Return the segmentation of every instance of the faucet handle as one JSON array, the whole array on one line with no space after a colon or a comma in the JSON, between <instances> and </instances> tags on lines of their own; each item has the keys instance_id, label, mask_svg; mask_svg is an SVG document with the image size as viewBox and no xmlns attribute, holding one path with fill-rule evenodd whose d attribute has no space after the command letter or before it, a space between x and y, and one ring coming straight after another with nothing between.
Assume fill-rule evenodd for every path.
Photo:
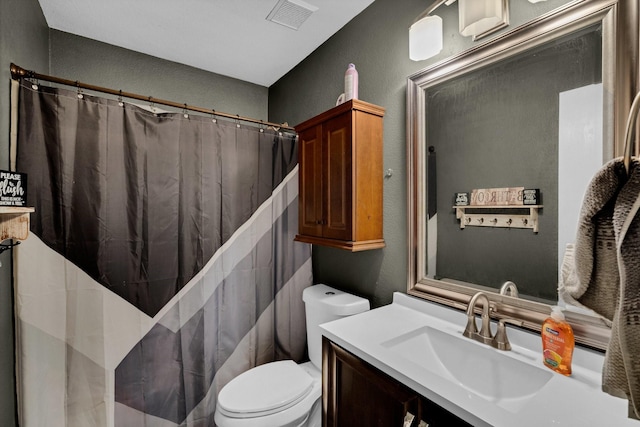
<instances>
[{"instance_id":1,"label":"faucet handle","mask_svg":"<svg viewBox=\"0 0 640 427\"><path fill-rule=\"evenodd\" d=\"M491 332L491 328L490 324L491 320L491 313L497 312L497 304L493 302L489 301L487 309L483 311L481 318L481 327L478 333L479 339L486 344L488 344L492 341L493 337Z\"/></svg>"},{"instance_id":2,"label":"faucet handle","mask_svg":"<svg viewBox=\"0 0 640 427\"><path fill-rule=\"evenodd\" d=\"M508 339L506 331L505 323L510 323L517 326L522 326L524 322L517 320L508 318L504 318L499 320L497 330L492 342L491 345L495 348L499 350L507 351L511 350L511 346Z\"/></svg>"},{"instance_id":3,"label":"faucet handle","mask_svg":"<svg viewBox=\"0 0 640 427\"><path fill-rule=\"evenodd\" d=\"M468 317L467 324L463 333L463 337L464 336L468 338L474 338L474 337L478 332L474 314L473 314L466 316Z\"/></svg>"}]
</instances>

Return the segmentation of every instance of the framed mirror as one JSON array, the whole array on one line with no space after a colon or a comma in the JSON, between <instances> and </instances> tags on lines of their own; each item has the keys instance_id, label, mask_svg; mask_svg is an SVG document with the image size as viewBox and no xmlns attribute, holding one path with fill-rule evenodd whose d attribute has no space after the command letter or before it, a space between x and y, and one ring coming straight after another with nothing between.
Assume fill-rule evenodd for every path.
<instances>
[{"instance_id":1,"label":"framed mirror","mask_svg":"<svg viewBox=\"0 0 640 427\"><path fill-rule=\"evenodd\" d=\"M496 317L508 317L522 320L526 328L537 331L553 305L566 306L565 314L572 325L578 342L599 349L605 349L609 338L609 329L604 319L559 297L558 286L567 246L573 242L583 194L592 176L609 159L621 155L626 121L632 98L638 88L638 5L636 0L584 0L569 3L547 14L410 76L407 89L408 233L409 256L408 294L464 309L471 295L480 290L486 291L496 304ZM538 190L539 197L535 229L498 226L471 227L470 219L461 218L454 206L457 193L490 188L525 188ZM519 221L532 221L525 209L494 209L485 220L498 224L497 215L513 215ZM503 295L498 290L509 280L518 287L518 296Z\"/></svg>"}]
</instances>

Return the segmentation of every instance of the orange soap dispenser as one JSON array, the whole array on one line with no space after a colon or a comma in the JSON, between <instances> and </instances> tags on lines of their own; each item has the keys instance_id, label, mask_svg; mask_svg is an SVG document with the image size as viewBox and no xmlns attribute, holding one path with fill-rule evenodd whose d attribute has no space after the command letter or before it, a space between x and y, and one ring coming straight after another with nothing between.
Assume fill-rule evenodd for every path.
<instances>
[{"instance_id":1,"label":"orange soap dispenser","mask_svg":"<svg viewBox=\"0 0 640 427\"><path fill-rule=\"evenodd\" d=\"M557 372L567 376L571 375L571 362L575 343L574 334L571 327L566 321L560 307L556 306L552 310L551 315L543 322L542 329L543 361L546 366Z\"/></svg>"}]
</instances>

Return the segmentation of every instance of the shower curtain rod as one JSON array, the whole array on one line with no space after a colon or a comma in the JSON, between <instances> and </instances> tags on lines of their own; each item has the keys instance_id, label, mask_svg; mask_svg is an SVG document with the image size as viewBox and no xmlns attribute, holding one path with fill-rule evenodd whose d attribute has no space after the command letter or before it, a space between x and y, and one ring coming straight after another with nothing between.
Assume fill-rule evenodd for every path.
<instances>
[{"instance_id":1,"label":"shower curtain rod","mask_svg":"<svg viewBox=\"0 0 640 427\"><path fill-rule=\"evenodd\" d=\"M281 124L235 115L201 107L193 106L147 96L122 91L93 85L42 74L33 71L27 70L12 63L10 67L12 79L17 80L21 78L29 78L51 82L88 90L105 93L122 97L144 101L155 104L164 105L186 110L194 111L206 114L263 125L270 127L277 131L282 130L295 132L294 128L290 126L286 122Z\"/></svg>"}]
</instances>

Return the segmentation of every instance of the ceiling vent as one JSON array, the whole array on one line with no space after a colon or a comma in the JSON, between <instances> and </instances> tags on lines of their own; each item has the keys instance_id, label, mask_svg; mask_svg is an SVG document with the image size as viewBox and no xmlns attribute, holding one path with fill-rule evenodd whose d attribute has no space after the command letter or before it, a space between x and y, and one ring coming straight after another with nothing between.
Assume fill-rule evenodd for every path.
<instances>
[{"instance_id":1,"label":"ceiling vent","mask_svg":"<svg viewBox=\"0 0 640 427\"><path fill-rule=\"evenodd\" d=\"M312 13L318 10L318 8L303 1L299 0L279 0L278 2L266 18L268 20L295 30L299 29L301 25L305 22Z\"/></svg>"}]
</instances>

